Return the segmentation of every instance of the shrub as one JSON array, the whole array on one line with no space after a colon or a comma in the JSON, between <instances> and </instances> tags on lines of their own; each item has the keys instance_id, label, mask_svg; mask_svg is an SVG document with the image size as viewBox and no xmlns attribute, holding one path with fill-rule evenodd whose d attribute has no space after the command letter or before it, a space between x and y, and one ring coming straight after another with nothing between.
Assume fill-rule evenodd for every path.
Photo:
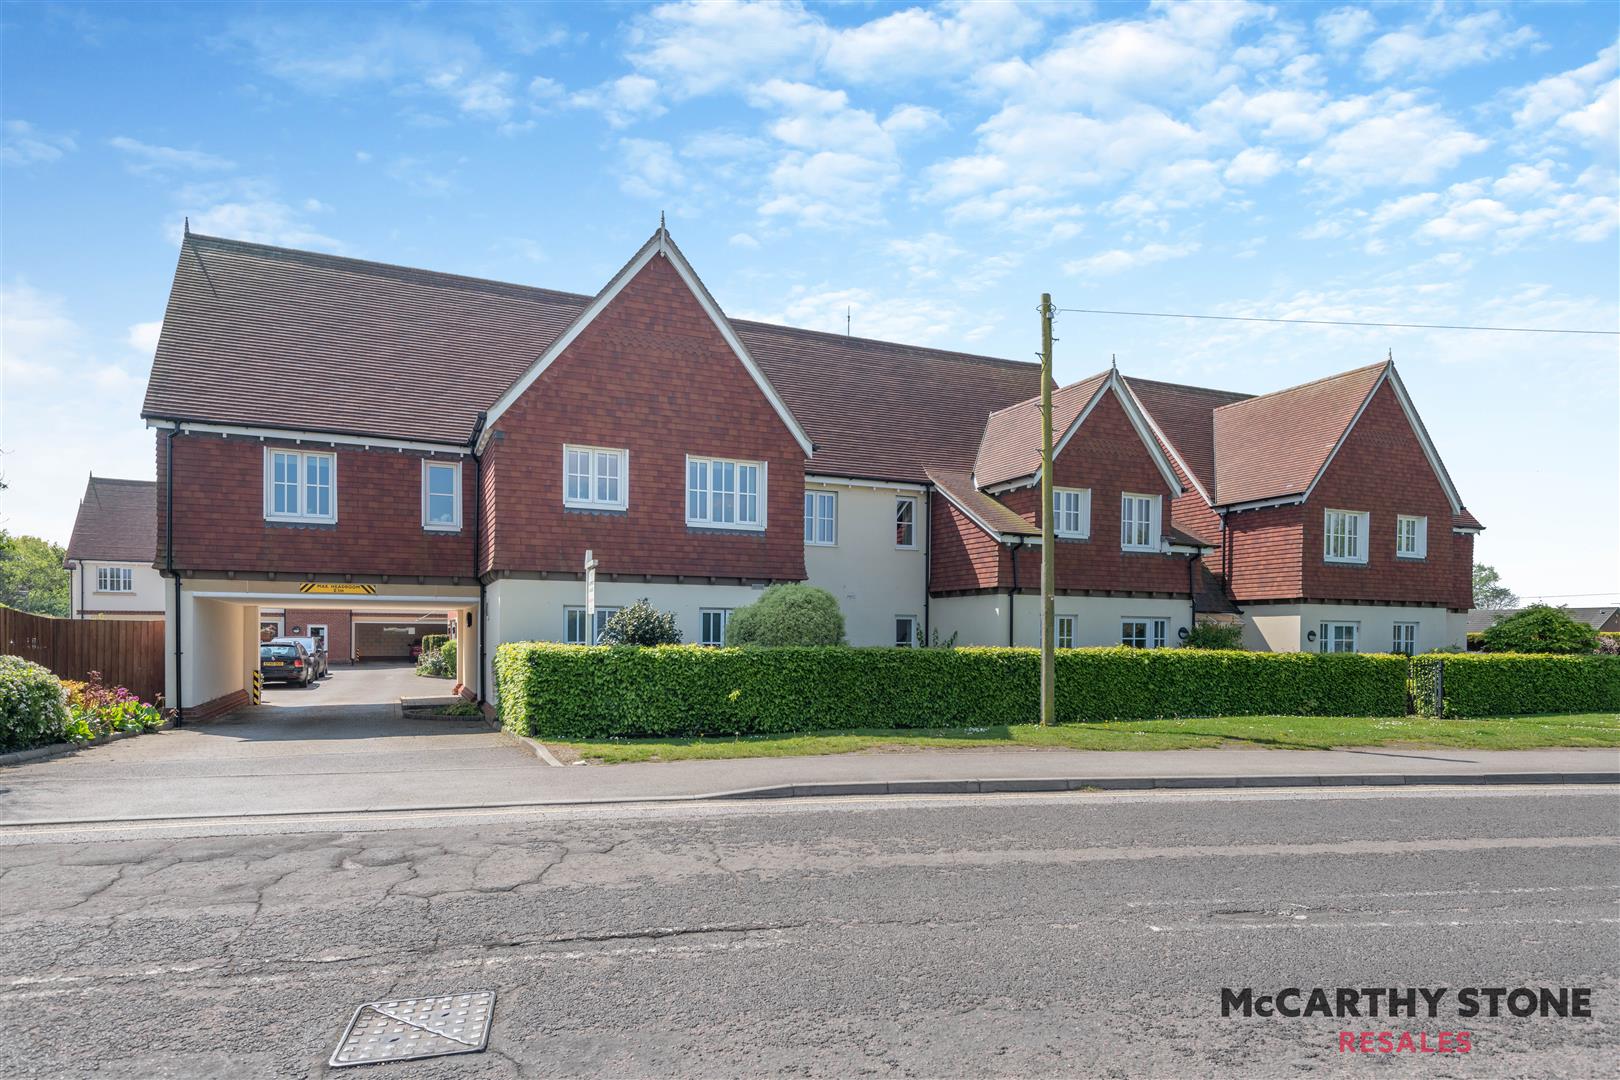
<instances>
[{"instance_id":1,"label":"shrub","mask_svg":"<svg viewBox=\"0 0 1620 1080\"><path fill-rule=\"evenodd\" d=\"M1602 656L1543 655L1486 653L1452 655L1444 658L1443 681L1444 711L1445 716L1472 717L1536 713L1591 712L1620 711L1620 658Z\"/></svg>"},{"instance_id":2,"label":"shrub","mask_svg":"<svg viewBox=\"0 0 1620 1080\"><path fill-rule=\"evenodd\" d=\"M454 678L457 670L457 641L446 639L438 650L431 652L423 652L417 661L416 672L419 676L439 678Z\"/></svg>"},{"instance_id":3,"label":"shrub","mask_svg":"<svg viewBox=\"0 0 1620 1080\"><path fill-rule=\"evenodd\" d=\"M439 651L445 644L451 640L447 634L428 634L422 636L420 640L421 654L426 654Z\"/></svg>"},{"instance_id":4,"label":"shrub","mask_svg":"<svg viewBox=\"0 0 1620 1080\"><path fill-rule=\"evenodd\" d=\"M155 705L144 703L124 687L105 685L99 672L92 671L87 682L63 681L71 721L65 734L71 740L82 741L118 732L141 732L155 729L163 723L162 711Z\"/></svg>"},{"instance_id":5,"label":"shrub","mask_svg":"<svg viewBox=\"0 0 1620 1080\"><path fill-rule=\"evenodd\" d=\"M13 751L63 740L70 721L64 689L59 679L46 668L16 656L0 656L0 751Z\"/></svg>"},{"instance_id":6,"label":"shrub","mask_svg":"<svg viewBox=\"0 0 1620 1080\"><path fill-rule=\"evenodd\" d=\"M599 642L604 645L643 646L676 645L681 643L682 636L676 625L675 614L668 612L661 612L651 606L645 598L621 609L608 618L599 637Z\"/></svg>"},{"instance_id":7,"label":"shrub","mask_svg":"<svg viewBox=\"0 0 1620 1080\"><path fill-rule=\"evenodd\" d=\"M1182 643L1183 647L1193 649L1209 649L1240 650L1242 646L1242 626L1237 624L1205 623L1195 623Z\"/></svg>"},{"instance_id":8,"label":"shrub","mask_svg":"<svg viewBox=\"0 0 1620 1080\"><path fill-rule=\"evenodd\" d=\"M844 641L844 620L835 597L825 590L805 584L792 583L769 586L755 603L735 610L728 623L726 643L731 646L822 646L841 645Z\"/></svg>"},{"instance_id":9,"label":"shrub","mask_svg":"<svg viewBox=\"0 0 1620 1080\"><path fill-rule=\"evenodd\" d=\"M508 643L496 651L497 696L503 725L520 734L559 739L670 737L864 728L927 728L1037 723L1038 715L1039 650L999 648L926 649L789 647L767 650L670 646L648 649L607 649L539 643ZM1268 654L1231 651L1115 648L1063 650L1057 656L1056 715L1061 722L1213 715L1402 715L1406 705L1406 657L1357 654Z\"/></svg>"},{"instance_id":10,"label":"shrub","mask_svg":"<svg viewBox=\"0 0 1620 1080\"><path fill-rule=\"evenodd\" d=\"M1485 651L1496 653L1561 654L1593 653L1598 647L1597 634L1590 626L1571 617L1564 610L1546 605L1533 605L1503 619L1484 631Z\"/></svg>"},{"instance_id":11,"label":"shrub","mask_svg":"<svg viewBox=\"0 0 1620 1080\"><path fill-rule=\"evenodd\" d=\"M1620 655L1620 633L1612 632L1599 632L1598 636L1599 640L1597 650L1599 654L1613 656Z\"/></svg>"}]
</instances>

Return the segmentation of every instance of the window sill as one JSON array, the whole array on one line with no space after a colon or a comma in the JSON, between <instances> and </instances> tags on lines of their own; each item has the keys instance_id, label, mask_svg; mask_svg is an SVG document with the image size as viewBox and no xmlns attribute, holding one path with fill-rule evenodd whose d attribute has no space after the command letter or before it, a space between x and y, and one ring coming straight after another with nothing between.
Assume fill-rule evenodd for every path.
<instances>
[{"instance_id":1,"label":"window sill","mask_svg":"<svg viewBox=\"0 0 1620 1080\"><path fill-rule=\"evenodd\" d=\"M1125 554L1149 554L1156 555L1164 553L1157 547L1148 547L1126 546L1122 546L1120 550Z\"/></svg>"},{"instance_id":2,"label":"window sill","mask_svg":"<svg viewBox=\"0 0 1620 1080\"><path fill-rule=\"evenodd\" d=\"M719 533L739 535L763 535L766 531L764 526L741 525L735 524L713 524L690 521L686 521L686 527L690 530L699 530L711 533Z\"/></svg>"},{"instance_id":3,"label":"window sill","mask_svg":"<svg viewBox=\"0 0 1620 1080\"><path fill-rule=\"evenodd\" d=\"M1355 567L1360 566L1364 567L1368 565L1367 559L1337 559L1325 557L1323 561L1324 565Z\"/></svg>"},{"instance_id":4,"label":"window sill","mask_svg":"<svg viewBox=\"0 0 1620 1080\"><path fill-rule=\"evenodd\" d=\"M1406 555L1396 554L1396 560L1400 563L1423 563L1427 561L1426 555Z\"/></svg>"},{"instance_id":5,"label":"window sill","mask_svg":"<svg viewBox=\"0 0 1620 1080\"><path fill-rule=\"evenodd\" d=\"M810 541L806 541L804 546L808 547L825 548L833 549L838 547L836 542L831 543Z\"/></svg>"},{"instance_id":6,"label":"window sill","mask_svg":"<svg viewBox=\"0 0 1620 1080\"><path fill-rule=\"evenodd\" d=\"M1084 535L1071 535L1060 533L1054 533L1054 536L1057 541L1075 543L1089 543L1091 538ZM1135 550L1133 549L1122 549L1125 550Z\"/></svg>"},{"instance_id":7,"label":"window sill","mask_svg":"<svg viewBox=\"0 0 1620 1080\"><path fill-rule=\"evenodd\" d=\"M628 509L627 503L619 504L611 504L572 502L565 500L563 505L565 510L601 513L626 513Z\"/></svg>"},{"instance_id":8,"label":"window sill","mask_svg":"<svg viewBox=\"0 0 1620 1080\"><path fill-rule=\"evenodd\" d=\"M335 530L337 523L337 519L269 518L265 518L266 526L311 528L327 530Z\"/></svg>"},{"instance_id":9,"label":"window sill","mask_svg":"<svg viewBox=\"0 0 1620 1080\"><path fill-rule=\"evenodd\" d=\"M443 525L423 525L422 529L425 533L450 535L459 534L462 530L462 526L458 525L453 526Z\"/></svg>"}]
</instances>

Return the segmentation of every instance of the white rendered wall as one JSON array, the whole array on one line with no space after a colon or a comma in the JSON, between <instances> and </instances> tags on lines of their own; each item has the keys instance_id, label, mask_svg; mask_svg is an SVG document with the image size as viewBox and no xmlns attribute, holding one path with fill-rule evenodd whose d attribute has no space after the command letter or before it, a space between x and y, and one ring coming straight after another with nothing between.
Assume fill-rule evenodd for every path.
<instances>
[{"instance_id":1,"label":"white rendered wall","mask_svg":"<svg viewBox=\"0 0 1620 1080\"><path fill-rule=\"evenodd\" d=\"M1466 642L1466 616L1437 607L1413 607L1382 605L1290 604L1286 605L1254 605L1245 610L1244 647L1259 651L1314 651L1319 648L1319 641L1308 640L1306 634L1320 631L1321 622L1349 622L1358 624L1358 652L1389 653L1394 645L1393 631L1395 622L1414 622L1418 624L1416 650L1422 652L1443 648L1463 648Z\"/></svg>"},{"instance_id":2,"label":"white rendered wall","mask_svg":"<svg viewBox=\"0 0 1620 1080\"><path fill-rule=\"evenodd\" d=\"M70 568L71 608L74 618L118 618L153 619L166 610L166 588L161 574L148 563L85 560ZM99 578L98 570L103 567L130 568L133 592L103 592L96 589Z\"/></svg>"},{"instance_id":3,"label":"white rendered wall","mask_svg":"<svg viewBox=\"0 0 1620 1080\"><path fill-rule=\"evenodd\" d=\"M896 615L913 615L922 627L926 579L927 554L926 501L923 493L913 490L806 482L806 492L831 492L837 499L837 529L835 546L805 544L805 558L808 582L835 595L845 618L846 638L851 645L894 645ZM895 543L895 499L902 494L916 499L915 548L898 548Z\"/></svg>"},{"instance_id":4,"label":"white rendered wall","mask_svg":"<svg viewBox=\"0 0 1620 1080\"><path fill-rule=\"evenodd\" d=\"M1118 645L1121 641L1121 622L1130 618L1165 619L1167 623L1166 645L1180 644L1179 629L1190 626L1190 604L1182 600L1074 596L1058 596L1054 604L1056 616L1075 616L1075 647ZM948 639L953 631L958 633L957 645L1008 645L1008 595L1003 594L934 598L931 608L933 625L939 629L941 640ZM1019 594L1013 602L1016 646L1037 647L1040 643L1040 596L1033 594Z\"/></svg>"}]
</instances>

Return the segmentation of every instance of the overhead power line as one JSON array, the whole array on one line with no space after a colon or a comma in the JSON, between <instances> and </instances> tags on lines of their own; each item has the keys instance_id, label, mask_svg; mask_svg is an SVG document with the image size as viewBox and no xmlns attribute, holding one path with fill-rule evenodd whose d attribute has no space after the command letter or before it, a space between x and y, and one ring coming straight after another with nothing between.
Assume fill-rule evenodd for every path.
<instances>
[{"instance_id":1,"label":"overhead power line","mask_svg":"<svg viewBox=\"0 0 1620 1080\"><path fill-rule=\"evenodd\" d=\"M1567 334L1601 336L1620 336L1620 331L1535 327L1509 327L1338 320L1271 318L1182 313L1131 311L1099 309L1060 308L1059 312L1123 316L1190 319L1263 323L1365 327L1524 333Z\"/></svg>"}]
</instances>

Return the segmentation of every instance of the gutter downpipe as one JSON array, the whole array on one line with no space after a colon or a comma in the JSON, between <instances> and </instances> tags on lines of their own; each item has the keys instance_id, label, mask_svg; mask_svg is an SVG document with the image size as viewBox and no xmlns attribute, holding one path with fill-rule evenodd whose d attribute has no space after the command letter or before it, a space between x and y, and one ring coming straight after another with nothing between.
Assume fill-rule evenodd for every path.
<instances>
[{"instance_id":1,"label":"gutter downpipe","mask_svg":"<svg viewBox=\"0 0 1620 1080\"><path fill-rule=\"evenodd\" d=\"M925 567L925 582L923 620L923 639L926 646L931 641L930 629L931 563L932 556L931 547L931 507L932 487L925 487L922 497L922 517L929 525L927 534L919 534L919 538L927 537L923 540ZM914 528L921 529L921 523L914 523Z\"/></svg>"},{"instance_id":2,"label":"gutter downpipe","mask_svg":"<svg viewBox=\"0 0 1620 1080\"><path fill-rule=\"evenodd\" d=\"M1188 631L1190 636L1197 627L1196 618L1198 611L1196 593L1196 563L1200 556L1195 553L1188 556L1188 571L1190 614L1190 621Z\"/></svg>"},{"instance_id":3,"label":"gutter downpipe","mask_svg":"<svg viewBox=\"0 0 1620 1080\"><path fill-rule=\"evenodd\" d=\"M1009 546L1011 557L1011 583L1009 591L1009 614L1008 647L1015 647L1015 622L1014 615L1016 594L1018 587L1018 578L1017 557L1024 545L1026 539L1020 536L1015 544Z\"/></svg>"},{"instance_id":4,"label":"gutter downpipe","mask_svg":"<svg viewBox=\"0 0 1620 1080\"><path fill-rule=\"evenodd\" d=\"M477 696L479 705L485 702L485 610L486 590L481 571L482 539L482 459L476 447L484 429L487 413L480 411L468 444L475 467L475 509L473 555L474 573L479 589L477 680Z\"/></svg>"},{"instance_id":5,"label":"gutter downpipe","mask_svg":"<svg viewBox=\"0 0 1620 1080\"><path fill-rule=\"evenodd\" d=\"M175 602L174 637L175 690L174 713L174 726L179 729L184 723L183 672L183 650L182 646L183 614L182 578L174 569L173 534L174 519L173 510L173 474L174 440L182 428L177 420L175 426L169 429L166 437L165 482L166 521L165 528L165 568L173 581Z\"/></svg>"}]
</instances>

